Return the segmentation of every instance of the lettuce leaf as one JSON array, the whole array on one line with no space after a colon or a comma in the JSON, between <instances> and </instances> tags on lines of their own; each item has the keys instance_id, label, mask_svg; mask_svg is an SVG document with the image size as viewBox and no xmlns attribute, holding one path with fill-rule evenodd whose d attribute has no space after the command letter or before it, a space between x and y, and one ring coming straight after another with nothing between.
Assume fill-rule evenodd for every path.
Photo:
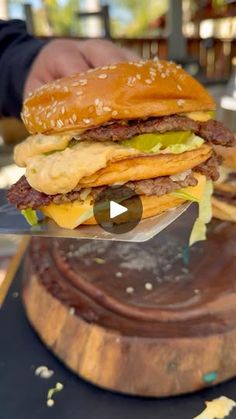
<instances>
[{"instance_id":1,"label":"lettuce leaf","mask_svg":"<svg viewBox=\"0 0 236 419\"><path fill-rule=\"evenodd\" d=\"M182 189L180 189L173 192L170 194L172 195L179 198L184 199L188 201L195 202L199 203L200 202L199 199L190 194L186 192L185 192L184 188Z\"/></svg>"},{"instance_id":2,"label":"lettuce leaf","mask_svg":"<svg viewBox=\"0 0 236 419\"><path fill-rule=\"evenodd\" d=\"M200 200L185 191L184 188L171 193L174 196L193 202L197 202L199 207L198 216L193 226L189 241L190 246L199 241L206 240L206 230L207 230L206 226L210 221L212 217L212 209L211 198L213 191L213 185L212 181L207 181L204 190L202 197Z\"/></svg>"},{"instance_id":3,"label":"lettuce leaf","mask_svg":"<svg viewBox=\"0 0 236 419\"><path fill-rule=\"evenodd\" d=\"M171 145L163 149L161 148L160 144L154 147L149 151L152 153L156 153L159 151L162 153L179 154L199 148L205 142L202 138L192 134L184 143L180 143Z\"/></svg>"},{"instance_id":4,"label":"lettuce leaf","mask_svg":"<svg viewBox=\"0 0 236 419\"><path fill-rule=\"evenodd\" d=\"M21 213L25 218L29 225L34 226L38 224L38 219L36 211L31 209L32 208L28 208L23 210L22 209Z\"/></svg>"},{"instance_id":5,"label":"lettuce leaf","mask_svg":"<svg viewBox=\"0 0 236 419\"><path fill-rule=\"evenodd\" d=\"M213 185L212 181L207 181L204 190L203 196L199 203L199 213L198 217L195 222L191 233L189 242L190 246L195 243L206 239L206 233L207 229L206 226L210 221L212 217L212 210L211 197L213 193Z\"/></svg>"},{"instance_id":6,"label":"lettuce leaf","mask_svg":"<svg viewBox=\"0 0 236 419\"><path fill-rule=\"evenodd\" d=\"M198 148L204 143L204 140L189 131L171 131L173 132L158 133L144 134L136 136L128 140L124 140L120 143L125 146L134 148L140 151L148 153L169 153L178 154Z\"/></svg>"}]
</instances>

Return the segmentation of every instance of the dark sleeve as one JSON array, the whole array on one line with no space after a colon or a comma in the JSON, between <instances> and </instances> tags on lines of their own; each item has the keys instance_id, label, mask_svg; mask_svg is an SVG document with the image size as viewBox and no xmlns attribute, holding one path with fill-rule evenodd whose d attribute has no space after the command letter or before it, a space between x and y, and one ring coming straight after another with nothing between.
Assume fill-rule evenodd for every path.
<instances>
[{"instance_id":1,"label":"dark sleeve","mask_svg":"<svg viewBox=\"0 0 236 419\"><path fill-rule=\"evenodd\" d=\"M25 22L18 20L14 20L6 21L0 20L0 116L11 116L20 117L23 97L23 90L26 78L32 63L34 59L44 44L44 42L31 36L27 32Z\"/></svg>"}]
</instances>

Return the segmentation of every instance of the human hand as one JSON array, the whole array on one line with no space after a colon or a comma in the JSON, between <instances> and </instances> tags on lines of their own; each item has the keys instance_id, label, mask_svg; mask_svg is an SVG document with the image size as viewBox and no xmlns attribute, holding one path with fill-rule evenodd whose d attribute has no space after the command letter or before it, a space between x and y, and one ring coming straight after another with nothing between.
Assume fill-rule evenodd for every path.
<instances>
[{"instance_id":1,"label":"human hand","mask_svg":"<svg viewBox=\"0 0 236 419\"><path fill-rule=\"evenodd\" d=\"M105 40L86 40L82 41L72 40L54 40L45 45L36 57L32 65L25 83L24 92L24 97L26 97L29 93L46 83L51 82L56 79L78 72L82 72L95 67L109 65L123 61L136 61L141 58L135 53L125 48L121 48L109 41Z\"/></svg>"}]
</instances>

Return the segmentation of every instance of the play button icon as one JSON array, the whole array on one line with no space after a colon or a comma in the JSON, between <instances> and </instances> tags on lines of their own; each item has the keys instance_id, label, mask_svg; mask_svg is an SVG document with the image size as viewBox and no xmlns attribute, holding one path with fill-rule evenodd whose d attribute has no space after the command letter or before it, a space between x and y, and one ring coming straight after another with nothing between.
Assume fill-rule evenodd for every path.
<instances>
[{"instance_id":1,"label":"play button icon","mask_svg":"<svg viewBox=\"0 0 236 419\"><path fill-rule=\"evenodd\" d=\"M125 186L112 186L104 189L97 195L93 208L94 216L98 224L105 230L114 234L122 234L130 231L138 224L142 217L142 202L139 196L131 189Z\"/></svg>"},{"instance_id":2,"label":"play button icon","mask_svg":"<svg viewBox=\"0 0 236 419\"><path fill-rule=\"evenodd\" d=\"M110 218L112 219L128 211L128 208L124 207L124 206L119 204L114 201L110 201Z\"/></svg>"}]
</instances>

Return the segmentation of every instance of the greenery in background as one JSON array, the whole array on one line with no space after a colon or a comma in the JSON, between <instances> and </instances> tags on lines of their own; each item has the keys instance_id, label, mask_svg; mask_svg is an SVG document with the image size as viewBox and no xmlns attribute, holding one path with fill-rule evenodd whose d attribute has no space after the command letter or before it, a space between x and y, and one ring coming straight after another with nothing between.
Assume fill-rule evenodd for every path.
<instances>
[{"instance_id":1,"label":"greenery in background","mask_svg":"<svg viewBox=\"0 0 236 419\"><path fill-rule=\"evenodd\" d=\"M40 0L42 5L40 9L34 10L34 21L35 25L36 33L40 35L44 34L51 35L72 35L76 27L76 34L78 34L79 26L79 22L75 16L75 12L79 10L79 0L67 0L63 2L59 0ZM23 4L27 3L27 0L12 0L8 3L15 4Z\"/></svg>"},{"instance_id":2,"label":"greenery in background","mask_svg":"<svg viewBox=\"0 0 236 419\"><path fill-rule=\"evenodd\" d=\"M112 29L115 36L123 36L138 37L150 35L154 35L158 30L150 30L150 24L164 14L165 14L168 8L168 0L108 0L106 4L115 5L120 8L122 7L131 17L130 21L126 24L119 21L114 17L111 22Z\"/></svg>"},{"instance_id":3,"label":"greenery in background","mask_svg":"<svg viewBox=\"0 0 236 419\"><path fill-rule=\"evenodd\" d=\"M129 17L127 22L122 21L122 19L117 19L114 12L111 17L111 27L113 36L119 37L120 36L144 36L155 34L149 28L150 23L154 21L166 12L168 7L168 0L102 0L100 4L108 4L112 7L115 6L124 11ZM39 34L52 34L61 35L80 34L80 27L79 20L75 18L75 11L79 11L80 0L69 0L62 2L59 0L41 0L42 8L38 9L34 14L36 31ZM11 3L26 3L28 0L12 0Z\"/></svg>"},{"instance_id":4,"label":"greenery in background","mask_svg":"<svg viewBox=\"0 0 236 419\"><path fill-rule=\"evenodd\" d=\"M72 34L75 23L75 21L78 27L79 23L75 16L75 12L78 11L78 4L79 4L78 0L67 0L64 5L60 5L60 0L41 0L43 4L46 17L47 23L52 32L57 35L68 35Z\"/></svg>"},{"instance_id":5,"label":"greenery in background","mask_svg":"<svg viewBox=\"0 0 236 419\"><path fill-rule=\"evenodd\" d=\"M114 12L111 15L111 28L113 37L139 37L156 36L160 33L160 29L151 26L154 22L168 10L168 0L100 0L100 4L108 4ZM42 5L40 9L34 10L34 17L36 32L37 34L58 35L81 35L81 26L79 20L75 16L75 12L79 10L80 2L82 5L82 0L53 0L41 0ZM208 2L205 0L182 0L188 2L188 8L192 13L199 7L203 6ZM220 8L225 7L225 0L211 0L213 7ZM8 2L12 4L16 3L20 4L27 3L27 0L8 0ZM115 14L118 9L123 11L119 18ZM84 6L87 0L83 0ZM128 18L121 18L125 16ZM2 2L6 0L0 0Z\"/></svg>"}]
</instances>

